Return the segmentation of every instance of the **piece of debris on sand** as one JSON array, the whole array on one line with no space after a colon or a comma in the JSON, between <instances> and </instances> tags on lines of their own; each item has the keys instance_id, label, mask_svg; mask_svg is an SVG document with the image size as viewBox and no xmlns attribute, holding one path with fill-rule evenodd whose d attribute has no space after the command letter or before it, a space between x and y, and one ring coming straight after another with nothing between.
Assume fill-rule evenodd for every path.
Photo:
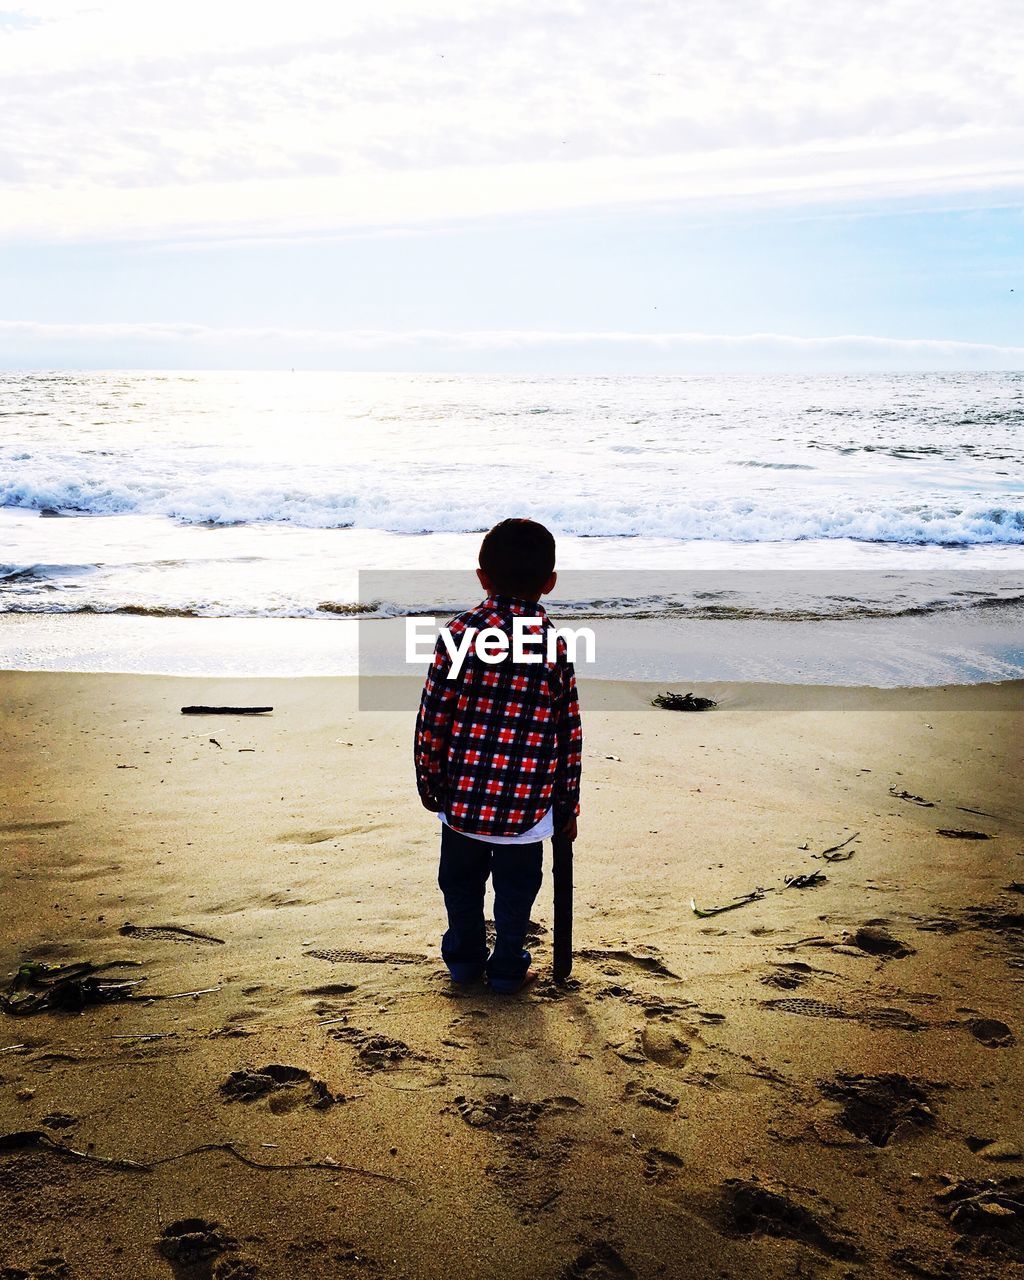
<instances>
[{"instance_id":1,"label":"piece of debris on sand","mask_svg":"<svg viewBox=\"0 0 1024 1280\"><path fill-rule=\"evenodd\" d=\"M696 712L712 709L719 705L715 700L701 696L696 696L691 692L684 694L668 692L660 693L653 698L651 705L666 710Z\"/></svg>"},{"instance_id":2,"label":"piece of debris on sand","mask_svg":"<svg viewBox=\"0 0 1024 1280\"><path fill-rule=\"evenodd\" d=\"M815 887L825 883L827 879L826 875L820 871L784 875L784 887L801 889Z\"/></svg>"},{"instance_id":3,"label":"piece of debris on sand","mask_svg":"<svg viewBox=\"0 0 1024 1280\"><path fill-rule=\"evenodd\" d=\"M921 807L935 807L934 803L904 789L898 789L894 786L890 786L889 793L893 798L901 799L908 802L913 803Z\"/></svg>"},{"instance_id":4,"label":"piece of debris on sand","mask_svg":"<svg viewBox=\"0 0 1024 1280\"><path fill-rule=\"evenodd\" d=\"M77 1012L90 1005L134 998L134 990L144 979L131 980L100 978L95 975L104 970L137 965L132 961L115 961L100 965L85 961L62 965L50 965L40 962L28 961L21 964L6 992L0 994L0 1010L10 1015L21 1016L48 1011Z\"/></svg>"},{"instance_id":5,"label":"piece of debris on sand","mask_svg":"<svg viewBox=\"0 0 1024 1280\"><path fill-rule=\"evenodd\" d=\"M936 1196L941 1212L958 1234L955 1246L958 1252L1015 1262L1024 1262L1024 1177L1013 1176L1000 1179L950 1181Z\"/></svg>"}]
</instances>

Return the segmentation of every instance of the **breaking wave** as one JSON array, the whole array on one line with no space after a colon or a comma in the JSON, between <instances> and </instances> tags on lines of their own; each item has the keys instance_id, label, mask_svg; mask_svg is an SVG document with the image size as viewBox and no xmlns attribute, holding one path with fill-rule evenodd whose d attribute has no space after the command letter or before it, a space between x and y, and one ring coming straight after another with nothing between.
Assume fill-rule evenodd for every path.
<instances>
[{"instance_id":1,"label":"breaking wave","mask_svg":"<svg viewBox=\"0 0 1024 1280\"><path fill-rule=\"evenodd\" d=\"M915 545L964 546L984 544L1024 544L1024 507L976 501L895 501L836 492L802 495L705 496L674 490L631 495L628 501L614 492L564 499L555 492L535 489L517 502L519 512L544 522L556 533L589 537L628 538L647 537L702 541L761 542L847 539L855 541ZM164 517L183 524L221 526L255 523L276 523L314 529L364 528L405 534L478 532L482 529L480 489L463 477L430 484L410 475L394 479L387 494L369 483L348 488L317 490L301 485L288 487L252 484L253 476L241 470L230 478L203 480L187 486L142 481L115 483L80 476L31 483L23 479L0 480L0 506L32 510L51 516L109 516L136 514Z\"/></svg>"}]
</instances>

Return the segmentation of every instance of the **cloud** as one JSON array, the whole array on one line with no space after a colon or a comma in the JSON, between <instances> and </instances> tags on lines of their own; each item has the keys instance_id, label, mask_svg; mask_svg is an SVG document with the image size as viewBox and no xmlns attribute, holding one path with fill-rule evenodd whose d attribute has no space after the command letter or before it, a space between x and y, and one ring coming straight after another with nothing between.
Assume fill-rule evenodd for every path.
<instances>
[{"instance_id":1,"label":"cloud","mask_svg":"<svg viewBox=\"0 0 1024 1280\"><path fill-rule=\"evenodd\" d=\"M71 324L12 320L0 321L0 349L5 367L128 367L398 370L657 372L868 370L1024 370L1024 347L930 339L905 339L866 335L807 337L768 333L743 334L504 330L333 330L266 327L222 328L188 324L128 323Z\"/></svg>"},{"instance_id":2,"label":"cloud","mask_svg":"<svg viewBox=\"0 0 1024 1280\"><path fill-rule=\"evenodd\" d=\"M181 0L173 6L97 1L23 0L0 35L0 237L23 240L297 233L571 209L687 202L798 202L1018 187L1024 183L1024 73L1017 0L897 0L867 8L858 0L735 0L727 6L652 0L617 6L598 0L383 0L375 4L293 0L286 6Z\"/></svg>"}]
</instances>

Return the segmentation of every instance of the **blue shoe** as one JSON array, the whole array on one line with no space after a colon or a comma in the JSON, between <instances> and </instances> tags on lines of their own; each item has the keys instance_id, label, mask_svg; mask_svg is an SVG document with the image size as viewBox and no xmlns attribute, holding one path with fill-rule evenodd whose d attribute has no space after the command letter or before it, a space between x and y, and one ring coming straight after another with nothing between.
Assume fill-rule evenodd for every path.
<instances>
[{"instance_id":1,"label":"blue shoe","mask_svg":"<svg viewBox=\"0 0 1024 1280\"><path fill-rule=\"evenodd\" d=\"M539 976L536 970L529 969L520 979L489 979L489 988L497 994L515 994L523 990L537 980Z\"/></svg>"},{"instance_id":2,"label":"blue shoe","mask_svg":"<svg viewBox=\"0 0 1024 1280\"><path fill-rule=\"evenodd\" d=\"M482 963L446 962L452 982L459 986L469 986L478 982L484 977L484 967Z\"/></svg>"}]
</instances>

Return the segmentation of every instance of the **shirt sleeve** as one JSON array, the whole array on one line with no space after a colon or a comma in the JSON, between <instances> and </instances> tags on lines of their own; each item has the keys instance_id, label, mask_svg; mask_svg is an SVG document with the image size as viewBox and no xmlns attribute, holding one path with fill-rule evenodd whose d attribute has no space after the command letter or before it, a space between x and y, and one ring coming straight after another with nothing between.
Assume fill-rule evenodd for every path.
<instances>
[{"instance_id":1,"label":"shirt sleeve","mask_svg":"<svg viewBox=\"0 0 1024 1280\"><path fill-rule=\"evenodd\" d=\"M435 812L443 809L445 802L445 770L448 741L455 704L457 681L448 678L451 667L451 660L447 649L439 635L421 697L415 728L414 753L417 786L421 799L426 807Z\"/></svg>"},{"instance_id":2,"label":"shirt sleeve","mask_svg":"<svg viewBox=\"0 0 1024 1280\"><path fill-rule=\"evenodd\" d=\"M556 830L580 812L580 795L583 735L577 689L573 663L566 661L563 672L563 686L556 719L557 753L554 801L554 815Z\"/></svg>"}]
</instances>

